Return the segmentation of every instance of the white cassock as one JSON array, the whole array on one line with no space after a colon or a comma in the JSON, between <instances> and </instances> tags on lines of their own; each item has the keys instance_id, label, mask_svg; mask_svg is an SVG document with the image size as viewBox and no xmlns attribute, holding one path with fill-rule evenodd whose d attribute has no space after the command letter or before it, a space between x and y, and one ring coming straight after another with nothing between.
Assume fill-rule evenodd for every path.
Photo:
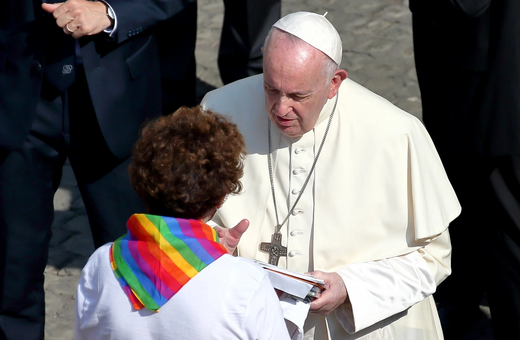
<instances>
[{"instance_id":1,"label":"white cassock","mask_svg":"<svg viewBox=\"0 0 520 340\"><path fill-rule=\"evenodd\" d=\"M282 244L287 247L287 257L280 258L279 266L300 272L318 270L338 273L344 281L350 300L327 316L309 314L305 327L305 339L443 339L442 332L432 294L436 288L450 273L451 246L447 229L450 222L460 214L460 206L429 135L420 121L379 96L346 78L340 86L338 102L324 146L308 185L288 221L282 228ZM246 140L247 155L242 181L244 189L240 195L230 196L214 217L213 223L232 228L243 218L250 220L250 226L239 243L240 256L268 261L268 254L259 250L260 242L270 242L276 223L268 166L268 123L263 90L263 75L244 79L208 93L202 101L203 107L231 117ZM289 138L281 134L273 124L271 131L274 185L280 222L286 217L306 179L324 135L336 97L327 101L313 130L298 138Z\"/></svg>"}]
</instances>

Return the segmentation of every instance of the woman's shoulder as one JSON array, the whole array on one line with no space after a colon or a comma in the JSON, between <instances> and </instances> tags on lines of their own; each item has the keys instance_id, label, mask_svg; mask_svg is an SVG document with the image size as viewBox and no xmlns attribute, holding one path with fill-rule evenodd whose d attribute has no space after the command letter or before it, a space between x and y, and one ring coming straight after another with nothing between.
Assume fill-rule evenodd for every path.
<instances>
[{"instance_id":1,"label":"woman's shoulder","mask_svg":"<svg viewBox=\"0 0 520 340\"><path fill-rule=\"evenodd\" d=\"M112 241L102 246L95 250L89 258L86 264L83 269L82 274L85 275L89 273L89 272L96 273L102 272L106 270L111 270L110 259L110 254L112 243Z\"/></svg>"},{"instance_id":2,"label":"woman's shoulder","mask_svg":"<svg viewBox=\"0 0 520 340\"><path fill-rule=\"evenodd\" d=\"M221 257L217 263L220 268L214 268L220 270L224 270L228 276L232 276L242 280L251 280L259 282L267 275L264 269L252 260L245 258L241 257L237 257L227 254Z\"/></svg>"}]
</instances>

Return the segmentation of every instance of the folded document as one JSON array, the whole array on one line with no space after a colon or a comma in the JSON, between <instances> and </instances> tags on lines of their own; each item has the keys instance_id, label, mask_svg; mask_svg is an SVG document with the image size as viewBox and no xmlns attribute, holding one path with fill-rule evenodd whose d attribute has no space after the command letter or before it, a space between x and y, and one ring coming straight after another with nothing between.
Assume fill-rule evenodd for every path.
<instances>
[{"instance_id":1,"label":"folded document","mask_svg":"<svg viewBox=\"0 0 520 340\"><path fill-rule=\"evenodd\" d=\"M299 340L303 339L303 328L310 306L312 299L319 297L321 293L325 288L325 282L310 275L298 273L257 260L252 260L265 269L274 288L277 290L287 327L292 340Z\"/></svg>"}]
</instances>

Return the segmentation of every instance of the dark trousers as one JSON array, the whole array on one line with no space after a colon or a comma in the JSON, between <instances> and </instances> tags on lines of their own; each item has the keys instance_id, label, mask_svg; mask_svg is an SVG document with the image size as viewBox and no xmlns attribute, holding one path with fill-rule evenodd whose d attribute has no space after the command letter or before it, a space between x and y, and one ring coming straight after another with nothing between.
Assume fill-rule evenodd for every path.
<instances>
[{"instance_id":1,"label":"dark trousers","mask_svg":"<svg viewBox=\"0 0 520 340\"><path fill-rule=\"evenodd\" d=\"M130 159L121 160L114 157L108 148L100 131L90 98L84 74L80 67L75 83L64 93L59 93L51 84L44 84L41 98L30 133L21 149L0 152L0 339L44 339L45 305L43 284L54 213L53 196L59 185L64 161L69 157L88 215L96 248L113 240L125 233L126 221L133 212L144 212L144 207L130 185L126 168Z\"/></svg>"},{"instance_id":2,"label":"dark trousers","mask_svg":"<svg viewBox=\"0 0 520 340\"><path fill-rule=\"evenodd\" d=\"M263 72L263 55L261 50L265 39L271 27L281 17L281 0L224 0L225 11L219 51L218 64L221 77L224 84L230 83L234 81L254 75L259 74Z\"/></svg>"},{"instance_id":3,"label":"dark trousers","mask_svg":"<svg viewBox=\"0 0 520 340\"><path fill-rule=\"evenodd\" d=\"M443 324L446 339L460 339L467 335L465 326L475 321L479 312L479 305L484 294L487 294L495 339L520 339L520 259L520 156L495 157L480 157L454 156L450 158L445 157L444 164L462 206L462 214L449 226L453 249L452 260L453 273L440 286L436 296L442 307Z\"/></svg>"},{"instance_id":4,"label":"dark trousers","mask_svg":"<svg viewBox=\"0 0 520 340\"><path fill-rule=\"evenodd\" d=\"M439 287L435 297L441 306L440 313L446 340L458 340L469 336L466 326L478 318L481 299L486 293L489 303L495 339L520 339L520 245L520 155L510 155L499 157L477 156L488 141L479 137L481 99L485 93L489 70L463 67L452 53L457 47L456 42L449 43L449 37L454 34L450 25L433 24L429 16L413 14L413 20L415 60L423 107L423 120L438 150L448 175L462 206L462 214L450 224L450 234L452 241L452 274Z\"/></svg>"}]
</instances>

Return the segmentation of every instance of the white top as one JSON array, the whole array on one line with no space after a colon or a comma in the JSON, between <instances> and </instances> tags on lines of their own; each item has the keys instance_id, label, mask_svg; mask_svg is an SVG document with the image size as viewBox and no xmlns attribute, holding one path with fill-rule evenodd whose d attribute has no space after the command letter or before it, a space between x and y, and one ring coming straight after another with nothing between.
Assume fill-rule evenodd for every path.
<instances>
[{"instance_id":1,"label":"white top","mask_svg":"<svg viewBox=\"0 0 520 340\"><path fill-rule=\"evenodd\" d=\"M279 266L300 272L319 270L337 273L343 278L352 304L343 304L327 317L309 313L306 325L306 339L360 339L370 333L370 339L440 339L442 332L431 293L451 272L450 264L451 248L447 226L460 212L460 206L429 135L420 120L347 78L340 86L338 103L324 147L308 185L288 222L282 228L282 244L288 248L288 256L280 259ZM259 250L260 242L270 242L276 223L268 171L267 117L263 89L263 75L258 75L241 80L208 93L201 103L204 107L228 116L237 124L246 141L247 154L242 182L244 189L242 194L229 197L215 215L213 223L232 228L243 218L249 219L251 225L239 243L240 256L268 261L268 254ZM326 102L314 129L299 138L287 138L273 126L271 132L275 189L280 221L284 219L297 197L308 174L321 142L336 97Z\"/></svg>"},{"instance_id":2,"label":"white top","mask_svg":"<svg viewBox=\"0 0 520 340\"><path fill-rule=\"evenodd\" d=\"M110 243L95 251L84 268L78 285L76 299L76 319L74 329L74 340L106 340L111 339L124 340L160 340L243 339L290 339L282 314L279 301L264 270L253 262L246 259L224 255L203 270L192 279L156 313L145 309L136 312L116 279L111 267L109 257Z\"/></svg>"}]
</instances>

